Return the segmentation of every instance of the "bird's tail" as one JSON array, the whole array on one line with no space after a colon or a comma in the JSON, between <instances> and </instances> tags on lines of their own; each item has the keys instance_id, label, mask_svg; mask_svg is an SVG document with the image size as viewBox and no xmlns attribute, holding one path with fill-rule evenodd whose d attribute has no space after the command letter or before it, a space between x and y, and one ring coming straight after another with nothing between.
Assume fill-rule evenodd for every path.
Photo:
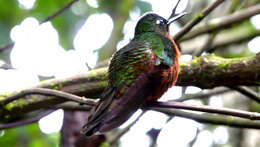
<instances>
[{"instance_id":1,"label":"bird's tail","mask_svg":"<svg viewBox=\"0 0 260 147\"><path fill-rule=\"evenodd\" d=\"M87 136L92 136L92 135L97 133L99 126L98 128L99 124L100 123L95 123L97 124L87 125L89 124L84 125L81 131L81 133Z\"/></svg>"},{"instance_id":2,"label":"bird's tail","mask_svg":"<svg viewBox=\"0 0 260 147\"><path fill-rule=\"evenodd\" d=\"M94 134L99 134L99 131L102 120L106 115L106 113L105 113L108 109L108 108L112 101L114 96L114 92L113 89L108 88L106 89L105 89L101 96L101 98L100 102L99 103L93 110L92 108L91 114L88 118L88 121L86 125L84 125L81 131L81 133L85 134L86 136L90 136ZM104 99L102 99L102 98L106 98Z\"/></svg>"}]
</instances>

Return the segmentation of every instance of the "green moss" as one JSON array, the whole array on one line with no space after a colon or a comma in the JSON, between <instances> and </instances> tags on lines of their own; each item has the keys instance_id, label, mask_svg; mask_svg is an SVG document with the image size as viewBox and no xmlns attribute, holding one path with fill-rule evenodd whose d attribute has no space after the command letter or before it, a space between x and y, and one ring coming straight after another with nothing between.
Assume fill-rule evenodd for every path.
<instances>
[{"instance_id":1,"label":"green moss","mask_svg":"<svg viewBox=\"0 0 260 147\"><path fill-rule=\"evenodd\" d=\"M18 107L22 108L30 103L26 100L24 99L19 99L17 100L12 102L6 105L5 108L6 110L11 111L14 107Z\"/></svg>"},{"instance_id":2,"label":"green moss","mask_svg":"<svg viewBox=\"0 0 260 147\"><path fill-rule=\"evenodd\" d=\"M207 74L206 72L202 72L201 77L204 78L208 75Z\"/></svg>"},{"instance_id":3,"label":"green moss","mask_svg":"<svg viewBox=\"0 0 260 147\"><path fill-rule=\"evenodd\" d=\"M182 68L190 66L189 62L183 62L179 64L179 73L183 72L182 71Z\"/></svg>"},{"instance_id":4,"label":"green moss","mask_svg":"<svg viewBox=\"0 0 260 147\"><path fill-rule=\"evenodd\" d=\"M62 83L64 82L62 82L57 83L52 83L50 84L50 88L56 90L60 90L63 86L63 84Z\"/></svg>"},{"instance_id":5,"label":"green moss","mask_svg":"<svg viewBox=\"0 0 260 147\"><path fill-rule=\"evenodd\" d=\"M106 87L108 85L108 81L101 81L103 82L99 82L99 86L102 87Z\"/></svg>"},{"instance_id":6,"label":"green moss","mask_svg":"<svg viewBox=\"0 0 260 147\"><path fill-rule=\"evenodd\" d=\"M232 124L233 120L234 122L234 117L232 116L227 116L227 124Z\"/></svg>"},{"instance_id":7,"label":"green moss","mask_svg":"<svg viewBox=\"0 0 260 147\"><path fill-rule=\"evenodd\" d=\"M212 23L211 24L210 23L208 27L212 29L215 29L216 27L216 25Z\"/></svg>"},{"instance_id":8,"label":"green moss","mask_svg":"<svg viewBox=\"0 0 260 147\"><path fill-rule=\"evenodd\" d=\"M103 80L107 80L107 76L106 75L108 68L99 68L101 69L97 69L91 70L89 71L90 75L88 74L86 74L86 78L94 77L99 79L100 80L105 81ZM106 76L103 76L104 75Z\"/></svg>"},{"instance_id":9,"label":"green moss","mask_svg":"<svg viewBox=\"0 0 260 147\"><path fill-rule=\"evenodd\" d=\"M199 64L200 58L196 57L192 60L192 65L194 66L198 66Z\"/></svg>"},{"instance_id":10,"label":"green moss","mask_svg":"<svg viewBox=\"0 0 260 147\"><path fill-rule=\"evenodd\" d=\"M231 62L225 61L221 62L218 64L219 67L225 69L230 67L231 66L230 63Z\"/></svg>"},{"instance_id":11,"label":"green moss","mask_svg":"<svg viewBox=\"0 0 260 147\"><path fill-rule=\"evenodd\" d=\"M256 112L260 112L260 104L256 102L252 102L249 108L250 110L251 111ZM259 98L260 100L260 97Z\"/></svg>"},{"instance_id":12,"label":"green moss","mask_svg":"<svg viewBox=\"0 0 260 147\"><path fill-rule=\"evenodd\" d=\"M14 104L12 103L10 103L6 105L5 108L6 110L11 111L14 106Z\"/></svg>"},{"instance_id":13,"label":"green moss","mask_svg":"<svg viewBox=\"0 0 260 147\"><path fill-rule=\"evenodd\" d=\"M56 89L56 84L55 83L51 83L50 85L51 89Z\"/></svg>"},{"instance_id":14,"label":"green moss","mask_svg":"<svg viewBox=\"0 0 260 147\"><path fill-rule=\"evenodd\" d=\"M58 87L60 90L63 86L62 82L61 81L58 85Z\"/></svg>"},{"instance_id":15,"label":"green moss","mask_svg":"<svg viewBox=\"0 0 260 147\"><path fill-rule=\"evenodd\" d=\"M12 94L10 93L1 93L0 96L0 100L6 99L5 98L10 96Z\"/></svg>"},{"instance_id":16,"label":"green moss","mask_svg":"<svg viewBox=\"0 0 260 147\"><path fill-rule=\"evenodd\" d=\"M210 60L214 60L217 61L225 59L219 56L217 56L214 54L207 54L205 57Z\"/></svg>"},{"instance_id":17,"label":"green moss","mask_svg":"<svg viewBox=\"0 0 260 147\"><path fill-rule=\"evenodd\" d=\"M108 142L104 142L99 146L102 147L110 147L109 143Z\"/></svg>"},{"instance_id":18,"label":"green moss","mask_svg":"<svg viewBox=\"0 0 260 147\"><path fill-rule=\"evenodd\" d=\"M201 13L198 14L193 18L194 20L201 19L205 16Z\"/></svg>"},{"instance_id":19,"label":"green moss","mask_svg":"<svg viewBox=\"0 0 260 147\"><path fill-rule=\"evenodd\" d=\"M10 115L6 115L4 116L5 118L6 119L10 118Z\"/></svg>"}]
</instances>

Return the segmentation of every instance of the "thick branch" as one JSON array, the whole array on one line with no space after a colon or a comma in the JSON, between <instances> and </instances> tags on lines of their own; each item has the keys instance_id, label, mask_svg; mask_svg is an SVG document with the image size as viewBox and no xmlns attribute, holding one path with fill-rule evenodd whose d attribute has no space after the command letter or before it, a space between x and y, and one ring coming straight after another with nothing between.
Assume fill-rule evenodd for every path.
<instances>
[{"instance_id":1,"label":"thick branch","mask_svg":"<svg viewBox=\"0 0 260 147\"><path fill-rule=\"evenodd\" d=\"M193 59L190 63L180 63L180 72L178 81L176 85L185 86L195 86L203 88L212 88L218 86L246 85L249 86L260 86L260 55L250 57L246 58L228 59L224 59L213 55L209 55L198 58ZM68 79L50 80L40 84L36 87L54 89L70 93L77 95L82 96L93 98L98 97L107 84L106 67L101 69L93 70L86 74L77 75ZM9 117L14 117L24 115L22 114L43 108L48 108L57 104L65 102L65 100L53 97L39 96L26 96L26 99L23 98L4 106L4 109L0 113L0 119L4 120ZM4 99L11 94L0 94L0 99Z\"/></svg>"},{"instance_id":2,"label":"thick branch","mask_svg":"<svg viewBox=\"0 0 260 147\"><path fill-rule=\"evenodd\" d=\"M216 1L207 7L203 10L202 11L201 13L196 15L196 17L189 22L182 28L180 32L179 32L174 36L174 40L178 41L180 39L188 32L197 24L212 11L219 5L226 0L216 0Z\"/></svg>"},{"instance_id":3,"label":"thick branch","mask_svg":"<svg viewBox=\"0 0 260 147\"><path fill-rule=\"evenodd\" d=\"M235 85L256 86L260 86L260 55L256 55L255 57L239 58L230 59L226 59L210 55L201 57L193 59L191 63L186 64L181 64L181 69L177 83L177 85L184 86L195 86L203 88L212 88L218 86L231 86Z\"/></svg>"},{"instance_id":4,"label":"thick branch","mask_svg":"<svg viewBox=\"0 0 260 147\"><path fill-rule=\"evenodd\" d=\"M99 96L104 88L107 84L106 72L106 68L102 68L104 69L99 69L91 71L86 74L77 75L73 77L65 79L60 79L48 80L44 82L33 88L45 88L57 90L73 94L80 96L95 98ZM26 113L30 112L44 108L48 109L57 104L63 103L67 100L58 98L52 96L34 95L28 95L19 99L4 106L4 107L0 105L1 109L0 114L0 120L7 121L23 115ZM17 91L13 93L8 93L0 94L0 101L14 94L17 94Z\"/></svg>"},{"instance_id":5,"label":"thick branch","mask_svg":"<svg viewBox=\"0 0 260 147\"><path fill-rule=\"evenodd\" d=\"M198 26L192 31L191 31L180 40L182 41L194 38L194 37L205 33L209 33L229 26L242 21L250 18L251 17L260 13L260 4L254 6L247 8L247 9L236 12L234 14L227 16L226 16L219 18L214 19L210 21L206 24Z\"/></svg>"}]
</instances>

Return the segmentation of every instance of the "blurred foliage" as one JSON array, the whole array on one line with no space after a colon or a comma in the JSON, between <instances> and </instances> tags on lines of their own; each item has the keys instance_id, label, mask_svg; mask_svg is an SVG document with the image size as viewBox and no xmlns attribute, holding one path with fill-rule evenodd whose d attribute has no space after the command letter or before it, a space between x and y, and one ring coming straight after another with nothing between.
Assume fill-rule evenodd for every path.
<instances>
[{"instance_id":1,"label":"blurred foliage","mask_svg":"<svg viewBox=\"0 0 260 147\"><path fill-rule=\"evenodd\" d=\"M11 40L10 41L9 33L13 26L19 23L24 18L27 13L27 11L25 10L20 8L17 0L0 0L0 37L0 47L10 42Z\"/></svg>"},{"instance_id":2,"label":"blurred foliage","mask_svg":"<svg viewBox=\"0 0 260 147\"><path fill-rule=\"evenodd\" d=\"M150 3L139 0L127 0L123 1L119 0L97 0L99 7L95 8L91 7L85 0L80 0L70 8L50 21L58 32L59 36L59 40L62 47L67 50L73 48L73 39L79 29L90 15L96 13L108 13L112 18L114 22L114 28L109 40L99 51L100 62L110 57L116 49L117 42L123 38L122 30L127 20L129 20L129 11L139 8L141 15L153 9ZM10 32L13 27L20 24L26 17L34 17L40 22L52 15L68 4L72 0L36 0L33 9L25 9L19 5L18 0L0 0L0 48L12 42L10 38ZM48 135L41 133L37 123L21 127L0 131L0 146L6 146L11 147L15 146L42 147L55 147L59 145L59 133L49 134ZM242 44L242 47L238 48L233 46L228 47L222 50L215 52L218 55L230 58L246 56L250 55L246 44ZM198 12L212 1L201 0L200 2L191 0L187 8L191 14L184 18L183 19L184 24ZM228 28L232 37L241 31L248 30L255 31L252 25L248 20L243 23L237 24L232 26L232 29ZM231 13L244 7L247 7L260 2L260 0L253 0L249 1L245 0L234 0L231 8L228 12ZM9 58L10 50L0 53L0 60L4 60L8 62ZM259 112L260 110L260 106L252 103L252 109ZM212 18L217 17L221 14L220 11L215 11ZM220 10L224 13L226 11ZM106 147L106 144L102 145Z\"/></svg>"},{"instance_id":3,"label":"blurred foliage","mask_svg":"<svg viewBox=\"0 0 260 147\"><path fill-rule=\"evenodd\" d=\"M59 144L59 133L53 133L48 135L41 133L37 122L33 124L28 125L21 127L8 129L0 132L0 146L2 147L6 146L7 147L51 147L57 147Z\"/></svg>"},{"instance_id":4,"label":"blurred foliage","mask_svg":"<svg viewBox=\"0 0 260 147\"><path fill-rule=\"evenodd\" d=\"M76 22L81 18L76 15L70 10L67 10L69 11L65 11L62 15L57 16L56 18L51 21L53 26L55 27L59 34L60 38L60 43L65 49L69 49L72 48L72 44L73 38L72 33L74 36L75 32L74 33ZM34 8L31 12L32 16L36 17L39 21L41 21L45 19L47 17L51 15L55 12L56 12L61 8L65 6L66 4L70 2L70 0L54 0L56 1L50 0L37 0Z\"/></svg>"},{"instance_id":5,"label":"blurred foliage","mask_svg":"<svg viewBox=\"0 0 260 147\"><path fill-rule=\"evenodd\" d=\"M73 45L73 39L78 30L83 24L87 18L89 16L94 13L99 13L106 12L116 21L115 19L121 16L128 18L129 16L129 11L134 7L140 8L141 14L151 10L151 4L147 2L133 0L125 1L114 0L108 1L102 0L98 0L99 8L94 8L88 5L87 0L80 0L72 5L72 7L64 11L64 12L53 19L51 19L51 23L58 32L61 46L66 50L74 48ZM18 2L18 0L0 0L0 48L7 44L12 42L10 38L10 31L15 25L19 25L24 18L29 17L34 17L40 22L52 15L68 4L72 0L36 0L36 1L32 9L24 9ZM0 55L0 59L4 60L8 62L9 53L10 52L6 51ZM120 40L123 36L118 34L118 38L113 38L116 40ZM122 23L119 30L121 31L124 23ZM124 20L123 18L118 21ZM107 54L105 52L101 54ZM116 3L116 10L115 8Z\"/></svg>"}]
</instances>

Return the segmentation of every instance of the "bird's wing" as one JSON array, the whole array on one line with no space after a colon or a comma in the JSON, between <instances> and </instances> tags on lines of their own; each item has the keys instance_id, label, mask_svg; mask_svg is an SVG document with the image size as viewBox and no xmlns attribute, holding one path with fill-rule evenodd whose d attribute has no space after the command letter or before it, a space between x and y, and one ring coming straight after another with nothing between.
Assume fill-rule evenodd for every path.
<instances>
[{"instance_id":1,"label":"bird's wing","mask_svg":"<svg viewBox=\"0 0 260 147\"><path fill-rule=\"evenodd\" d=\"M174 51L176 47L176 50L178 50L178 47L174 41L170 38L171 37L167 38L158 34L152 33L146 33L137 37L142 40L146 40L150 42L153 49L153 51L158 58L157 62L156 63L157 65L161 64L161 63L170 67L170 66L174 65L174 63L173 59L177 56L179 56L180 55L176 55Z\"/></svg>"},{"instance_id":2,"label":"bird's wing","mask_svg":"<svg viewBox=\"0 0 260 147\"><path fill-rule=\"evenodd\" d=\"M116 52L112 59L109 67L108 76L109 82L107 87L104 91L101 97L100 103L86 125L83 129L83 133L87 135L91 135L97 131L101 132L105 132L110 130L120 125L130 117L140 106L144 102L144 98L148 96L151 86L150 81L146 74L147 74L148 70L152 70L151 65L155 65L155 61L153 52L149 49L148 45L143 42L137 41L131 41L128 45Z\"/></svg>"}]
</instances>

